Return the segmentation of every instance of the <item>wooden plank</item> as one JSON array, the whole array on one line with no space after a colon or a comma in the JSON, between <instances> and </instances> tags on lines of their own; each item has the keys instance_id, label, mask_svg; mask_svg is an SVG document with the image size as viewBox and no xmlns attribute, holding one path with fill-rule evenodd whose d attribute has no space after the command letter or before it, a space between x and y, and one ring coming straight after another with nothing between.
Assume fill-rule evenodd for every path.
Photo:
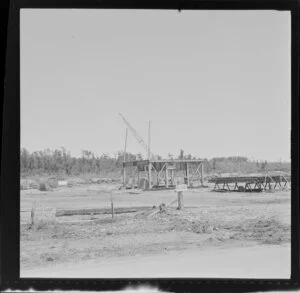
<instances>
[{"instance_id":1,"label":"wooden plank","mask_svg":"<svg viewBox=\"0 0 300 293\"><path fill-rule=\"evenodd\" d=\"M154 162L161 163L188 163L186 162L191 163L199 163L203 162L203 160L191 159L192 160L186 159L174 159L172 160L151 160L151 162L156 163Z\"/></svg>"},{"instance_id":2,"label":"wooden plank","mask_svg":"<svg viewBox=\"0 0 300 293\"><path fill-rule=\"evenodd\" d=\"M125 167L140 166L142 167L147 165L149 164L149 160L140 160L142 161L137 161L123 162L123 166Z\"/></svg>"}]
</instances>

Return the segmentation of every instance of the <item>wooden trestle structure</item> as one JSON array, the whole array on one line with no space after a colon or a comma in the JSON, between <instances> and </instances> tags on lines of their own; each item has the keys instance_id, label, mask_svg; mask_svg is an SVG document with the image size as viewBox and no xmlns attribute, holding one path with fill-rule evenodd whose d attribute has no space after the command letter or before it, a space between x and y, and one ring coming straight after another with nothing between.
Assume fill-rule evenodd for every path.
<instances>
[{"instance_id":1,"label":"wooden trestle structure","mask_svg":"<svg viewBox=\"0 0 300 293\"><path fill-rule=\"evenodd\" d=\"M126 170L128 168L134 168L133 173L131 176L133 180L132 189L136 186L139 188L151 190L154 189L170 189L175 188L177 181L183 181L188 187L192 187L192 182L198 181L199 185L203 186L203 160L187 160L181 159L173 160L141 160L137 161L123 162L123 185L126 189L127 185ZM146 184L141 186L140 182L146 182ZM180 176L180 180L178 179Z\"/></svg>"},{"instance_id":2,"label":"wooden trestle structure","mask_svg":"<svg viewBox=\"0 0 300 293\"><path fill-rule=\"evenodd\" d=\"M286 176L276 175L277 176L269 175L261 176L254 176L248 177L250 176L241 177L243 176L235 177L217 177L209 179L209 183L215 183L214 187L214 191L241 191L245 192L269 190L274 190L277 188L286 188L288 182L292 181L291 180L290 176ZM219 186L223 184L222 188Z\"/></svg>"}]
</instances>

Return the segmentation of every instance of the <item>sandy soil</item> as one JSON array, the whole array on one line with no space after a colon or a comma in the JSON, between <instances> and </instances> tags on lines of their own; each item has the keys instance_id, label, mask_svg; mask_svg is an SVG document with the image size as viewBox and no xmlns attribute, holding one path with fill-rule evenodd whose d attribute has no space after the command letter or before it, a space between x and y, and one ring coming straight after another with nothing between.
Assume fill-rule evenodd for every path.
<instances>
[{"instance_id":1,"label":"sandy soil","mask_svg":"<svg viewBox=\"0 0 300 293\"><path fill-rule=\"evenodd\" d=\"M92 185L69 188L61 188L51 192L21 191L21 276L37 276L38 270L43 277L58 275L62 277L75 275L90 272L91 277L101 276L112 277L117 273L122 277L128 276L129 271L137 273L129 277L168 273L172 276L219 277L237 277L239 267L244 277L252 277L255 272L270 278L270 269L276 267L275 276L289 278L290 232L290 191L270 193L218 193L205 189L190 190L184 194L185 209L181 211L176 210L176 204L149 218L151 208L160 204L172 202L176 197L175 191L155 191L133 194L117 191L116 186L108 185ZM109 215L73 216L55 218L56 209L89 208L99 208L110 207L110 197L112 193L116 207L144 206L149 208L144 212L116 215L113 221ZM33 200L36 202L36 218L34 227L29 228L30 212ZM57 273L67 267L73 269L65 271L65 276ZM143 267L143 271L135 268ZM243 266L238 266L242 260Z\"/></svg>"}]
</instances>

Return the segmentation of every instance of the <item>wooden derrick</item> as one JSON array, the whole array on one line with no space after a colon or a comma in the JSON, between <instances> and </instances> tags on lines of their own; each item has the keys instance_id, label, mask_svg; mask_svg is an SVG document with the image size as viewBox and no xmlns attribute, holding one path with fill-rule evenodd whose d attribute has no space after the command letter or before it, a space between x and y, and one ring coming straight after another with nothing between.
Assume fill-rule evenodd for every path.
<instances>
[{"instance_id":1,"label":"wooden derrick","mask_svg":"<svg viewBox=\"0 0 300 293\"><path fill-rule=\"evenodd\" d=\"M137 183L145 176L148 180L148 190L160 188L174 188L175 176L175 171L183 171L185 180L184 182L190 187L193 179L199 180L200 186L203 186L203 165L202 160L157 160L152 159L148 160L143 160L127 162L123 162L123 169L132 167L138 167L136 170L136 174L132 174L135 176L138 176ZM160 186L163 181L164 186ZM123 176L123 182L124 180L125 174ZM123 170L123 174L126 172ZM195 169L192 168L194 165Z\"/></svg>"}]
</instances>

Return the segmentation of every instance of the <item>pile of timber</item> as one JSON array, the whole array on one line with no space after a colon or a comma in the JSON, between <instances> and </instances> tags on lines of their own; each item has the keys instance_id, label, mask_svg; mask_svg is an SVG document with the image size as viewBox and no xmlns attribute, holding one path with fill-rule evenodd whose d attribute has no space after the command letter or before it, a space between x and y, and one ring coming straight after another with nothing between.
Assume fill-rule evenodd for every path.
<instances>
[{"instance_id":1,"label":"pile of timber","mask_svg":"<svg viewBox=\"0 0 300 293\"><path fill-rule=\"evenodd\" d=\"M259 176L242 176L222 177L218 177L210 178L209 181L211 183L215 183L214 191L231 191L250 192L254 191L256 192L266 190L267 186L270 191L275 189L277 185L282 188L285 188L288 182L290 182L290 176L276 175L263 175ZM231 189L229 184L235 183L234 189ZM244 183L246 186L238 186L238 183ZM220 188L219 184L223 184L223 188ZM283 187L280 183L284 183ZM251 185L254 184L254 187Z\"/></svg>"},{"instance_id":2,"label":"pile of timber","mask_svg":"<svg viewBox=\"0 0 300 293\"><path fill-rule=\"evenodd\" d=\"M259 183L286 182L290 182L290 176L286 176L278 175L274 176L270 175L265 176L261 175L263 176L242 176L222 177L214 177L209 179L208 182L213 183L221 184L224 183Z\"/></svg>"}]
</instances>

